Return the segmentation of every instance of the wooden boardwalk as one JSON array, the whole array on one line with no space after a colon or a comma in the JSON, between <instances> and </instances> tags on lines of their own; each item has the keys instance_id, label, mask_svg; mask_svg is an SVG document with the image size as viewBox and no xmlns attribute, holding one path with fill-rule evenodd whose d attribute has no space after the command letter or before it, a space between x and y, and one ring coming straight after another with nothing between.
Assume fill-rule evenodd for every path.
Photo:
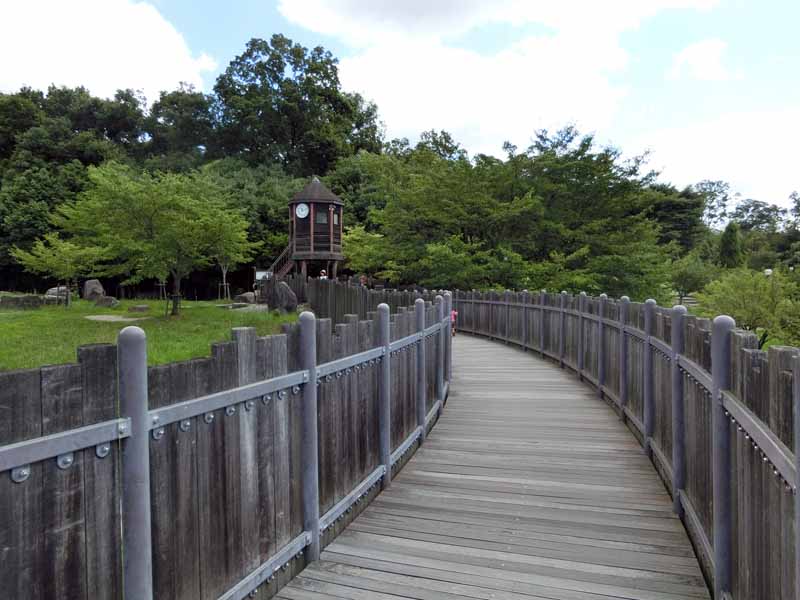
<instances>
[{"instance_id":1,"label":"wooden boardwalk","mask_svg":"<svg viewBox=\"0 0 800 600\"><path fill-rule=\"evenodd\" d=\"M709 597L697 560L665 488L634 438L597 394L552 363L495 342L460 335L455 341L452 389L444 414L422 447L393 482L322 554L322 560L309 566L278 594L278 598L306 600L333 598L446 600L461 598L499 599L608 600L612 598L665 600Z\"/></svg>"}]
</instances>

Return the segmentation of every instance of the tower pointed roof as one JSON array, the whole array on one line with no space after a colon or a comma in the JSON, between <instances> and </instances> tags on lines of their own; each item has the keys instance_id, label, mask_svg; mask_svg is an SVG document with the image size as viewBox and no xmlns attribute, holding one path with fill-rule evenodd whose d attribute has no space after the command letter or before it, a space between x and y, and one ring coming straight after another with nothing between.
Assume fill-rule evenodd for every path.
<instances>
[{"instance_id":1,"label":"tower pointed roof","mask_svg":"<svg viewBox=\"0 0 800 600\"><path fill-rule=\"evenodd\" d=\"M342 200L321 183L315 175L310 182L300 191L295 194L291 199L291 203L308 202L319 202L332 203L340 205L344 204Z\"/></svg>"}]
</instances>

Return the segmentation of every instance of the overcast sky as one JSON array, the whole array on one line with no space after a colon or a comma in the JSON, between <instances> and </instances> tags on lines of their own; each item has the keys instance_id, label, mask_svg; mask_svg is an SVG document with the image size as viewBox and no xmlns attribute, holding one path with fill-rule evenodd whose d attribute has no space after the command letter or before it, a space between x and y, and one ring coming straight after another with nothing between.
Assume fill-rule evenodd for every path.
<instances>
[{"instance_id":1,"label":"overcast sky","mask_svg":"<svg viewBox=\"0 0 800 600\"><path fill-rule=\"evenodd\" d=\"M537 128L556 129L571 122L631 155L650 150L650 166L662 171L662 179L680 186L706 179L726 179L741 195L786 205L789 193L800 188L800 33L800 3L796 0L377 0L230 0L225 3L199 0L0 0L0 89L11 92L24 84L42 88L50 84L85 85L94 93L107 96L123 86L142 90L149 99L185 80L209 92L216 76L250 39L280 32L307 46L321 44L340 58L340 76L345 89L359 92L377 103L389 137L416 138L421 130L448 129L471 153L483 152L501 156L505 139L524 149Z\"/></svg>"}]
</instances>

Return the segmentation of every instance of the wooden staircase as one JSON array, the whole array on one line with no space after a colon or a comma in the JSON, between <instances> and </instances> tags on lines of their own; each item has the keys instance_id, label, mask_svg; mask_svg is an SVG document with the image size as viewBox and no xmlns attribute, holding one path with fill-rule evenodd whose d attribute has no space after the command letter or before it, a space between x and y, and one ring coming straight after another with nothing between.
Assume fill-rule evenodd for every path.
<instances>
[{"instance_id":1,"label":"wooden staircase","mask_svg":"<svg viewBox=\"0 0 800 600\"><path fill-rule=\"evenodd\" d=\"M272 277L276 279L281 279L290 273L294 266L294 261L290 260L292 247L293 246L291 238L287 246L276 259L271 266L269 270L273 273Z\"/></svg>"}]
</instances>

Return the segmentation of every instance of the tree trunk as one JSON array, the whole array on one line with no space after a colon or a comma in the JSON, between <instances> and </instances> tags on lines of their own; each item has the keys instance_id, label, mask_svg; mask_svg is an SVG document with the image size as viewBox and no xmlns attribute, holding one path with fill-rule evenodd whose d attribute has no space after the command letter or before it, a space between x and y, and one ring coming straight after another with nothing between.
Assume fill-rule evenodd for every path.
<instances>
[{"instance_id":1,"label":"tree trunk","mask_svg":"<svg viewBox=\"0 0 800 600\"><path fill-rule=\"evenodd\" d=\"M228 268L224 266L220 265L222 273L223 292L223 296L226 300L230 300L231 297L227 282L227 274Z\"/></svg>"},{"instance_id":2,"label":"tree trunk","mask_svg":"<svg viewBox=\"0 0 800 600\"><path fill-rule=\"evenodd\" d=\"M171 298L172 304L171 315L176 317L179 313L180 299L180 287L181 277L177 273L173 272L172 274L173 280L173 293Z\"/></svg>"}]
</instances>

